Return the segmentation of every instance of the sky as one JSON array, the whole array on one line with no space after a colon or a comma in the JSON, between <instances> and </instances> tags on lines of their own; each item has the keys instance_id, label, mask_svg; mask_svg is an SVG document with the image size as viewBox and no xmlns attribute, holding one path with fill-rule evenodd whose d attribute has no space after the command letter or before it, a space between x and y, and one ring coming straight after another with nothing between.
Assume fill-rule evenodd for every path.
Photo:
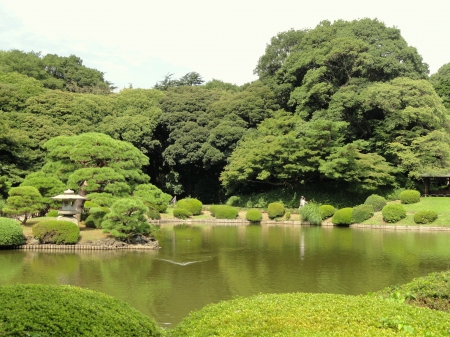
<instances>
[{"instance_id":1,"label":"sky","mask_svg":"<svg viewBox=\"0 0 450 337\"><path fill-rule=\"evenodd\" d=\"M115 84L119 90L131 85L135 88L151 88L167 74L173 74L174 79L193 71L198 72L206 82L215 79L239 85L256 80L253 70L271 38L281 32L291 29L315 28L322 20L352 20L366 18L376 18L390 27L397 27L409 45L415 47L429 66L431 74L450 61L450 18L450 0L240 0L27 0L0 0L0 50L18 49L27 52L31 51L62 56L76 55L82 59L85 66L105 72L105 79Z\"/></svg>"}]
</instances>

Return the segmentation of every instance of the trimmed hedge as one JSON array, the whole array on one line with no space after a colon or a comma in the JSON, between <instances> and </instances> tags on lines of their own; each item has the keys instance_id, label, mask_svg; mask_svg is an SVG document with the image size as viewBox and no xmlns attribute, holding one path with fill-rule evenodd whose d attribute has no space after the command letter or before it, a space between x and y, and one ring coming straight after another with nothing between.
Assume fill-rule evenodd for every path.
<instances>
[{"instance_id":1,"label":"trimmed hedge","mask_svg":"<svg viewBox=\"0 0 450 337\"><path fill-rule=\"evenodd\" d=\"M177 208L185 209L193 215L197 215L201 214L202 210L202 203L198 199L192 198L186 198L178 201L176 205L176 209Z\"/></svg>"},{"instance_id":2,"label":"trimmed hedge","mask_svg":"<svg viewBox=\"0 0 450 337\"><path fill-rule=\"evenodd\" d=\"M74 244L78 243L80 230L78 226L74 223L69 221L57 220L44 220L39 222L32 227L33 236L38 239L40 243L65 244Z\"/></svg>"},{"instance_id":3,"label":"trimmed hedge","mask_svg":"<svg viewBox=\"0 0 450 337\"><path fill-rule=\"evenodd\" d=\"M414 216L414 222L418 224L426 224L431 223L437 219L438 215L435 211L429 210L424 210L417 212Z\"/></svg>"},{"instance_id":4,"label":"trimmed hedge","mask_svg":"<svg viewBox=\"0 0 450 337\"><path fill-rule=\"evenodd\" d=\"M336 211L335 207L334 207L331 205L321 205L320 207L319 205L319 210L321 218L324 219L328 218L333 216Z\"/></svg>"},{"instance_id":5,"label":"trimmed hedge","mask_svg":"<svg viewBox=\"0 0 450 337\"><path fill-rule=\"evenodd\" d=\"M270 203L268 206L268 210L267 210L269 219L273 219L278 218L283 216L285 212L285 208L283 204L278 202L273 202L275 203Z\"/></svg>"},{"instance_id":6,"label":"trimmed hedge","mask_svg":"<svg viewBox=\"0 0 450 337\"><path fill-rule=\"evenodd\" d=\"M404 207L402 205L398 204L390 204L385 206L382 210L382 214L383 220L389 223L393 223L397 222L406 217L406 211Z\"/></svg>"},{"instance_id":7,"label":"trimmed hedge","mask_svg":"<svg viewBox=\"0 0 450 337\"><path fill-rule=\"evenodd\" d=\"M185 209L181 208L175 208L173 211L173 216L179 219L185 219L189 218L192 214L192 213Z\"/></svg>"},{"instance_id":8,"label":"trimmed hedge","mask_svg":"<svg viewBox=\"0 0 450 337\"><path fill-rule=\"evenodd\" d=\"M251 209L246 212L246 218L248 221L255 222L260 222L262 219L262 214L260 210L258 209Z\"/></svg>"},{"instance_id":9,"label":"trimmed hedge","mask_svg":"<svg viewBox=\"0 0 450 337\"><path fill-rule=\"evenodd\" d=\"M17 336L87 336L92 337L115 336L163 336L162 329L158 327L155 321L141 313L124 302L102 293L76 287L63 285L54 286L46 285L13 285L11 286L0 286L0 303L2 303L1 314L0 335Z\"/></svg>"},{"instance_id":10,"label":"trimmed hedge","mask_svg":"<svg viewBox=\"0 0 450 337\"><path fill-rule=\"evenodd\" d=\"M348 207L340 209L333 215L332 219L332 223L336 225L349 225L353 223L353 219L352 215L353 211L353 208Z\"/></svg>"},{"instance_id":11,"label":"trimmed hedge","mask_svg":"<svg viewBox=\"0 0 450 337\"><path fill-rule=\"evenodd\" d=\"M373 296L353 296L337 294L319 294L294 293L290 294L265 294L231 300L209 305L197 311L193 312L173 329L168 331L171 337L230 336L281 336L285 337L300 336L331 336L358 337L375 336L379 337L390 336L443 336L450 330L450 323L449 314L424 308L415 307Z\"/></svg>"},{"instance_id":12,"label":"trimmed hedge","mask_svg":"<svg viewBox=\"0 0 450 337\"><path fill-rule=\"evenodd\" d=\"M10 218L6 218L0 217L0 246L9 246L22 245L24 242L24 236L22 228L20 224L16 221Z\"/></svg>"},{"instance_id":13,"label":"trimmed hedge","mask_svg":"<svg viewBox=\"0 0 450 337\"><path fill-rule=\"evenodd\" d=\"M227 205L213 205L210 207L210 211L213 216L218 219L235 219L238 215L238 209L234 207Z\"/></svg>"},{"instance_id":14,"label":"trimmed hedge","mask_svg":"<svg viewBox=\"0 0 450 337\"><path fill-rule=\"evenodd\" d=\"M402 204L411 204L416 203L420 201L420 192L416 190L405 190L400 193L400 199Z\"/></svg>"},{"instance_id":15,"label":"trimmed hedge","mask_svg":"<svg viewBox=\"0 0 450 337\"><path fill-rule=\"evenodd\" d=\"M365 204L354 207L352 215L354 224L355 223L360 223L370 218L374 215L374 210L372 205L368 204Z\"/></svg>"},{"instance_id":16,"label":"trimmed hedge","mask_svg":"<svg viewBox=\"0 0 450 337\"><path fill-rule=\"evenodd\" d=\"M364 204L368 204L373 206L374 212L377 212L382 210L385 205L386 207L387 202L385 198L381 196L376 194L372 194L365 200Z\"/></svg>"}]
</instances>

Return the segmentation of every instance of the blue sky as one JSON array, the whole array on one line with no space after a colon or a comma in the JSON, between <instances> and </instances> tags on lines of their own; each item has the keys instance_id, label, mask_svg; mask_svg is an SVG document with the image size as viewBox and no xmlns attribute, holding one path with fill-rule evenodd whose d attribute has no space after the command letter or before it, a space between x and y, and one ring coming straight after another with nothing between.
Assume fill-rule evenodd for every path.
<instances>
[{"instance_id":1,"label":"blue sky","mask_svg":"<svg viewBox=\"0 0 450 337\"><path fill-rule=\"evenodd\" d=\"M450 45L449 41L450 23L450 1L444 0L269 0L79 0L0 0L0 38L2 50L16 49L68 56L74 54L82 58L86 66L105 72L105 78L121 89L131 84L136 88L150 88L167 74L173 72L175 79L193 70L200 73L206 81L216 79L240 85L255 80L253 70L267 43L279 32L295 29L313 28L322 20L352 20L366 17L377 18L388 26L398 26L409 45L416 47L433 74L443 65L450 62Z\"/></svg>"}]
</instances>

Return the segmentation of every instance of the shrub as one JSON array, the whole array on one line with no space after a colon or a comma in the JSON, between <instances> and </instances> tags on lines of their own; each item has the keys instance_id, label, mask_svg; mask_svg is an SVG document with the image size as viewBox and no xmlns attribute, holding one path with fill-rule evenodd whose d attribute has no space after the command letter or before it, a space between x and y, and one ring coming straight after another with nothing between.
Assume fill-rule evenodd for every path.
<instances>
[{"instance_id":1,"label":"shrub","mask_svg":"<svg viewBox=\"0 0 450 337\"><path fill-rule=\"evenodd\" d=\"M89 210L89 214L85 221L85 226L91 228L102 228L102 221L103 221L106 214L110 212L110 209L107 207L96 206L92 206Z\"/></svg>"},{"instance_id":2,"label":"shrub","mask_svg":"<svg viewBox=\"0 0 450 337\"><path fill-rule=\"evenodd\" d=\"M336 225L349 225L353 223L352 212L353 214L353 208L347 207L349 208L343 208L336 211L332 218L332 223Z\"/></svg>"},{"instance_id":3,"label":"shrub","mask_svg":"<svg viewBox=\"0 0 450 337\"><path fill-rule=\"evenodd\" d=\"M246 212L246 219L251 222L260 222L262 219L262 214L260 210L258 209L251 209Z\"/></svg>"},{"instance_id":4,"label":"shrub","mask_svg":"<svg viewBox=\"0 0 450 337\"><path fill-rule=\"evenodd\" d=\"M8 218L0 218L0 246L11 246L20 245L24 243L24 237L22 228L20 224L16 221L12 219Z\"/></svg>"},{"instance_id":5,"label":"shrub","mask_svg":"<svg viewBox=\"0 0 450 337\"><path fill-rule=\"evenodd\" d=\"M285 209L283 204L278 202L273 202L268 205L268 215L270 219L274 219L283 216L285 212Z\"/></svg>"},{"instance_id":6,"label":"shrub","mask_svg":"<svg viewBox=\"0 0 450 337\"><path fill-rule=\"evenodd\" d=\"M39 191L35 187L29 186L21 186L19 187L12 188L8 191L9 196L6 201L6 205L3 207L2 212L6 214L17 216L21 216L23 220L22 223L25 224L27 220L31 218L33 214L37 213L42 210L44 206L42 202L42 197Z\"/></svg>"},{"instance_id":7,"label":"shrub","mask_svg":"<svg viewBox=\"0 0 450 337\"><path fill-rule=\"evenodd\" d=\"M48 217L58 217L59 213L58 215L58 210L50 210L50 212L49 210L45 216Z\"/></svg>"},{"instance_id":8,"label":"shrub","mask_svg":"<svg viewBox=\"0 0 450 337\"><path fill-rule=\"evenodd\" d=\"M290 212L286 212L285 215L285 219L288 220L291 218L291 213Z\"/></svg>"},{"instance_id":9,"label":"shrub","mask_svg":"<svg viewBox=\"0 0 450 337\"><path fill-rule=\"evenodd\" d=\"M322 221L322 218L320 212L319 205L314 203L309 203L299 209L299 212L301 216L302 220L308 222L313 225L321 225Z\"/></svg>"},{"instance_id":10,"label":"shrub","mask_svg":"<svg viewBox=\"0 0 450 337\"><path fill-rule=\"evenodd\" d=\"M387 202L385 198L381 196L375 194L371 194L365 201L364 204L368 204L373 206L374 212L380 211L382 210L385 205L386 207Z\"/></svg>"},{"instance_id":11,"label":"shrub","mask_svg":"<svg viewBox=\"0 0 450 337\"><path fill-rule=\"evenodd\" d=\"M329 205L321 205L319 208L320 215L322 219L325 219L333 216L336 211L336 210L333 206Z\"/></svg>"},{"instance_id":12,"label":"shrub","mask_svg":"<svg viewBox=\"0 0 450 337\"><path fill-rule=\"evenodd\" d=\"M242 201L241 202L241 197L237 196L232 196L226 201L226 205L233 206L240 206L240 205Z\"/></svg>"},{"instance_id":13,"label":"shrub","mask_svg":"<svg viewBox=\"0 0 450 337\"><path fill-rule=\"evenodd\" d=\"M411 204L416 203L420 201L420 192L416 190L405 190L400 193L400 199L402 204Z\"/></svg>"},{"instance_id":14,"label":"shrub","mask_svg":"<svg viewBox=\"0 0 450 337\"><path fill-rule=\"evenodd\" d=\"M186 219L192 215L192 213L185 209L181 208L175 208L173 211L173 216L180 219Z\"/></svg>"},{"instance_id":15,"label":"shrub","mask_svg":"<svg viewBox=\"0 0 450 337\"><path fill-rule=\"evenodd\" d=\"M382 212L383 220L389 223L394 223L406 217L406 211L404 207L402 205L398 204L390 204L383 207Z\"/></svg>"},{"instance_id":16,"label":"shrub","mask_svg":"<svg viewBox=\"0 0 450 337\"><path fill-rule=\"evenodd\" d=\"M80 230L78 226L74 223L69 221L57 220L44 220L35 224L32 228L33 236L38 239L41 243L64 244L74 244L78 242Z\"/></svg>"},{"instance_id":17,"label":"shrub","mask_svg":"<svg viewBox=\"0 0 450 337\"><path fill-rule=\"evenodd\" d=\"M176 205L177 208L181 208L186 210L192 214L193 215L197 215L201 214L202 208L202 203L198 199L192 198L186 198L178 201Z\"/></svg>"},{"instance_id":18,"label":"shrub","mask_svg":"<svg viewBox=\"0 0 450 337\"><path fill-rule=\"evenodd\" d=\"M162 336L162 331L154 321L122 301L102 293L76 287L63 285L56 286L31 284L25 285L16 285L0 286L0 303L2 303L2 324L0 324L0 335L23 336L87 336L91 337L110 336Z\"/></svg>"},{"instance_id":19,"label":"shrub","mask_svg":"<svg viewBox=\"0 0 450 337\"><path fill-rule=\"evenodd\" d=\"M211 206L210 210L214 217L218 219L235 219L238 215L238 209L234 207L226 205L215 205Z\"/></svg>"},{"instance_id":20,"label":"shrub","mask_svg":"<svg viewBox=\"0 0 450 337\"><path fill-rule=\"evenodd\" d=\"M431 223L437 219L438 215L435 211L429 210L424 210L417 212L414 216L414 222L418 224L426 224Z\"/></svg>"},{"instance_id":21,"label":"shrub","mask_svg":"<svg viewBox=\"0 0 450 337\"><path fill-rule=\"evenodd\" d=\"M150 204L146 206L148 206L148 212L147 210L146 214L149 218L153 220L157 220L161 219L160 210L156 208L152 207L152 205Z\"/></svg>"},{"instance_id":22,"label":"shrub","mask_svg":"<svg viewBox=\"0 0 450 337\"><path fill-rule=\"evenodd\" d=\"M374 215L374 210L372 205L368 204L364 204L354 207L352 215L354 224L355 223L361 223L366 220L370 218Z\"/></svg>"},{"instance_id":23,"label":"shrub","mask_svg":"<svg viewBox=\"0 0 450 337\"><path fill-rule=\"evenodd\" d=\"M169 203L172 199L172 196L164 192L154 185L152 184L141 184L136 187L133 193L133 196L141 198L144 202L147 207L155 209L159 212L162 213L166 212Z\"/></svg>"}]
</instances>

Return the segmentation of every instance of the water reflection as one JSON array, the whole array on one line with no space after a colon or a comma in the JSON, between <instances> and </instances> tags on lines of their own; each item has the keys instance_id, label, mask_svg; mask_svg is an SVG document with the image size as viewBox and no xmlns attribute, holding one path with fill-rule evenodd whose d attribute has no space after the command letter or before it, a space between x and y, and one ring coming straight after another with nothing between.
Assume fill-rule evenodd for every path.
<instances>
[{"instance_id":1,"label":"water reflection","mask_svg":"<svg viewBox=\"0 0 450 337\"><path fill-rule=\"evenodd\" d=\"M304 227L284 225L273 226L216 226L210 225L188 226L169 226L161 226L158 236L162 249L158 251L96 251L76 252L0 251L1 272L0 284L29 283L70 284L100 291L124 300L139 310L152 317L161 325L170 326L177 323L191 311L198 309L212 302L261 293L302 292L321 292L357 294L378 290L388 285L409 282L413 277L423 276L431 272L450 269L450 233L442 232L428 233L336 228Z\"/></svg>"}]
</instances>

